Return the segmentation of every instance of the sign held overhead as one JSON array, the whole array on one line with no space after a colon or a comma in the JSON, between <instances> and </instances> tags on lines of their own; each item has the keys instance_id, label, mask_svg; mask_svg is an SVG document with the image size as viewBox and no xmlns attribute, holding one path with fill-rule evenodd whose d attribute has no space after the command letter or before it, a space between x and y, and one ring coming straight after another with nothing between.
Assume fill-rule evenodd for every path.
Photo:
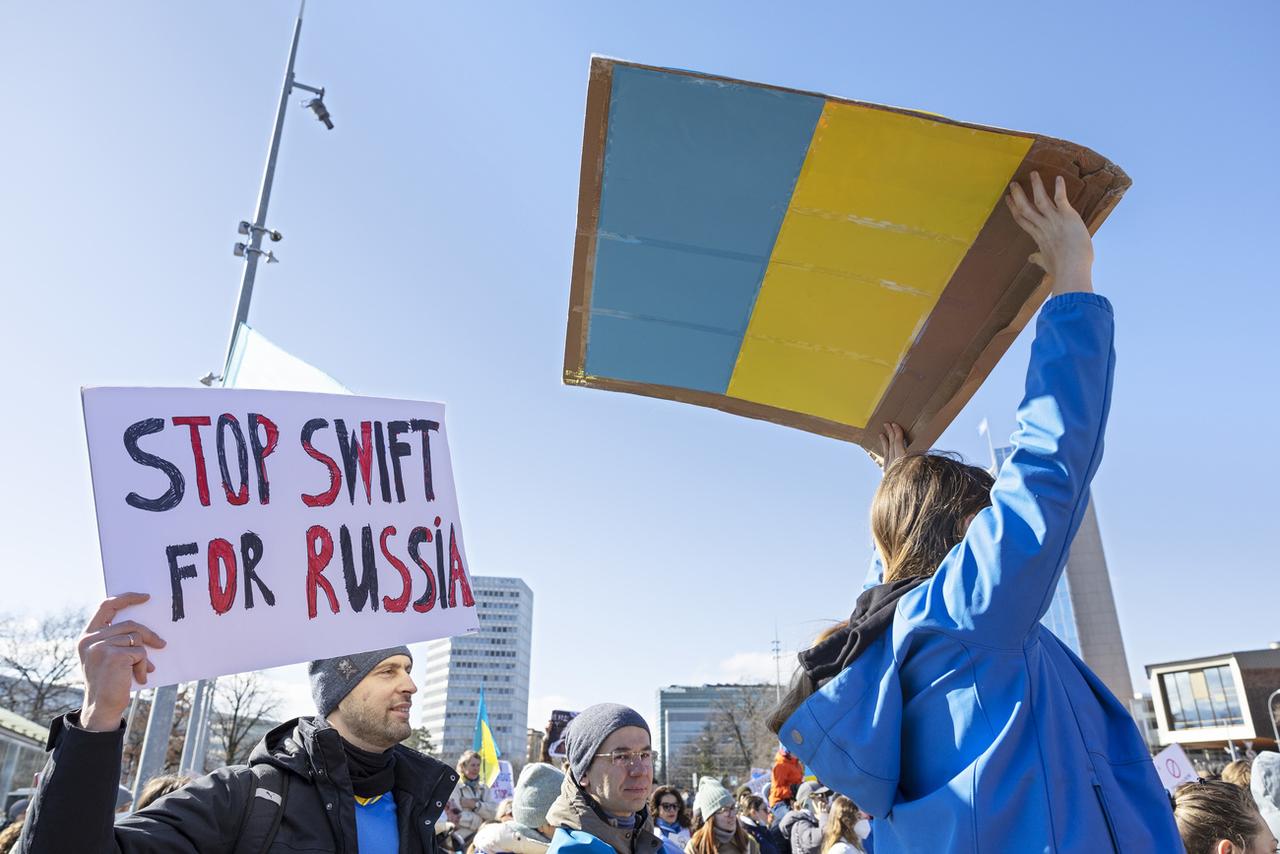
<instances>
[{"instance_id":1,"label":"sign held overhead","mask_svg":"<svg viewBox=\"0 0 1280 854\"><path fill-rule=\"evenodd\" d=\"M905 427L913 450L928 448L967 402L1048 294L1041 270L1027 261L1036 248L1000 201L1012 181L1026 182L1034 169L1049 183L1063 175L1070 199L1092 231L1099 227L1131 182L1121 169L1083 146L1043 136L953 121L940 116L708 75L595 57L590 70L563 379L566 384L626 392L711 407L857 443L877 452L880 425L893 421Z\"/></svg>"}]
</instances>

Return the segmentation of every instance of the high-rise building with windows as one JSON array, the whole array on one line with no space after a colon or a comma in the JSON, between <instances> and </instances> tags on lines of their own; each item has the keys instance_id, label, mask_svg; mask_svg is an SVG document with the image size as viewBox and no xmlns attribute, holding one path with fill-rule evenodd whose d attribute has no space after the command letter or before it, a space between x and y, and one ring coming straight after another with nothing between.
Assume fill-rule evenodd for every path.
<instances>
[{"instance_id":1,"label":"high-rise building with windows","mask_svg":"<svg viewBox=\"0 0 1280 854\"><path fill-rule=\"evenodd\" d=\"M1071 545L1066 568L1060 579L1042 623L1078 655L1122 702L1128 703L1133 696L1133 687L1094 506L1090 498L1076 536ZM1001 466L1013 450L1007 446L994 449L996 467Z\"/></svg>"},{"instance_id":2,"label":"high-rise building with windows","mask_svg":"<svg viewBox=\"0 0 1280 854\"><path fill-rule=\"evenodd\" d=\"M483 686L489 722L501 756L518 765L524 762L526 752L533 595L529 587L519 578L472 576L471 581L480 629L478 633L434 640L427 643L427 658L422 687L423 720L442 759L451 765L462 752L472 747L480 693Z\"/></svg>"}]
</instances>

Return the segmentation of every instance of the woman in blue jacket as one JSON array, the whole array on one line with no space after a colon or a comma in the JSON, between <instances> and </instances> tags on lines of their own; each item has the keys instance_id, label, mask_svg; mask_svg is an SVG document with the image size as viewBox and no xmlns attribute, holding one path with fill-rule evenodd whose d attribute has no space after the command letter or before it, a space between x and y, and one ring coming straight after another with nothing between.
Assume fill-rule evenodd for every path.
<instances>
[{"instance_id":1,"label":"woman in blue jacket","mask_svg":"<svg viewBox=\"0 0 1280 854\"><path fill-rule=\"evenodd\" d=\"M771 721L781 740L827 785L848 796L873 816L877 852L1181 852L1182 844L1145 744L1127 710L1066 646L1041 625L1089 498L1089 485L1099 463L1113 382L1113 316L1109 301L1091 292L1092 245L1087 229L1068 201L1060 177L1050 199L1037 173L1032 174L1030 199L1016 183L1005 200L1018 224L1034 238L1040 251L1031 257L1051 278L1053 295L1040 312L1011 455L993 482L987 472L938 454L901 455L901 428L886 424L886 473L873 501L870 525L884 569L884 583L863 592L847 625L805 653L791 691Z\"/></svg>"}]
</instances>

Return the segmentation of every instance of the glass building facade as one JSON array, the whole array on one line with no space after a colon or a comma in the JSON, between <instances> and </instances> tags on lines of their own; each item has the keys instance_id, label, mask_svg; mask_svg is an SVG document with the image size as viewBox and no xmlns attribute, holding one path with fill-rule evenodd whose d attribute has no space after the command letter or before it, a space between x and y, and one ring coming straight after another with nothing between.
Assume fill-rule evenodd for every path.
<instances>
[{"instance_id":1,"label":"glass building facade","mask_svg":"<svg viewBox=\"0 0 1280 854\"><path fill-rule=\"evenodd\" d=\"M1060 639L1078 656L1083 657L1078 624L1071 596L1071 588L1068 573L1064 571L1060 579L1049 607L1041 623ZM1012 445L993 448L995 469L994 475L1013 451Z\"/></svg>"},{"instance_id":2,"label":"glass building facade","mask_svg":"<svg viewBox=\"0 0 1280 854\"><path fill-rule=\"evenodd\" d=\"M1245 723L1231 667L1224 665L1163 673L1160 677L1171 730L1206 727L1240 725Z\"/></svg>"},{"instance_id":3,"label":"glass building facade","mask_svg":"<svg viewBox=\"0 0 1280 854\"><path fill-rule=\"evenodd\" d=\"M1082 656L1079 632L1074 609L1071 598L1070 581L1065 571L1060 579L1047 612L1041 620L1042 624L1061 640L1078 656Z\"/></svg>"}]
</instances>

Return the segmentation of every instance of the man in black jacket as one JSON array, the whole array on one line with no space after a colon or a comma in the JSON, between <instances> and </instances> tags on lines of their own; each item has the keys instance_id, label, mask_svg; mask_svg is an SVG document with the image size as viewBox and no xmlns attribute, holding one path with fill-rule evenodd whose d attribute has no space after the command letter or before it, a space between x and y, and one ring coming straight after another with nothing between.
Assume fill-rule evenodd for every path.
<instances>
[{"instance_id":1,"label":"man in black jacket","mask_svg":"<svg viewBox=\"0 0 1280 854\"><path fill-rule=\"evenodd\" d=\"M294 719L272 730L252 752L248 765L222 767L113 824L124 732L123 717L132 683L155 668L147 659L147 649L165 645L153 631L132 621L113 622L119 611L149 598L139 593L105 599L78 642L86 682L84 707L53 720L49 740L50 755L29 809L21 847L23 854L116 852L238 854L247 847L280 851L434 854L436 823L456 783L457 774L446 765L399 744L409 733L409 709L416 687L410 677L412 659L407 646L311 662L309 673L319 716Z\"/></svg>"}]
</instances>

